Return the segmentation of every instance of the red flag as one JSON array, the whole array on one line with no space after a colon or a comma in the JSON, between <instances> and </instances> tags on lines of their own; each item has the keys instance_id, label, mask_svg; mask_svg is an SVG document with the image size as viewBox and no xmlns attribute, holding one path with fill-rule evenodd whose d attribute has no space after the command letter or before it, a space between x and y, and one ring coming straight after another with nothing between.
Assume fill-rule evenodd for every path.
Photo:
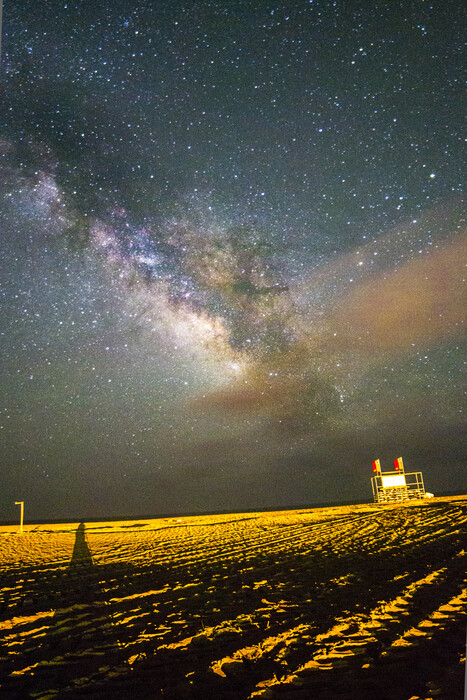
<instances>
[{"instance_id":1,"label":"red flag","mask_svg":"<svg viewBox=\"0 0 467 700\"><path fill-rule=\"evenodd\" d=\"M403 471L403 462L402 457L400 457L395 460L394 459L395 471Z\"/></svg>"},{"instance_id":2,"label":"red flag","mask_svg":"<svg viewBox=\"0 0 467 700\"><path fill-rule=\"evenodd\" d=\"M374 473L379 473L380 471L380 460L378 459L372 462L373 470Z\"/></svg>"}]
</instances>

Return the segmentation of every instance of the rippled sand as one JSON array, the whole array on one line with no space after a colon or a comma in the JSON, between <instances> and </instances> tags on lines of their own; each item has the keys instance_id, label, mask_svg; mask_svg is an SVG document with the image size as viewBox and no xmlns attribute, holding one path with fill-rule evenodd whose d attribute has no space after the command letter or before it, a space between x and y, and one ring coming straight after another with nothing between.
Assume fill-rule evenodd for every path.
<instances>
[{"instance_id":1,"label":"rippled sand","mask_svg":"<svg viewBox=\"0 0 467 700\"><path fill-rule=\"evenodd\" d=\"M21 536L14 527L0 527L0 698L45 698L55 697L211 699L282 698L405 700L420 698L463 698L467 609L467 496L416 502L400 506L360 506L136 521L27 526Z\"/></svg>"}]
</instances>

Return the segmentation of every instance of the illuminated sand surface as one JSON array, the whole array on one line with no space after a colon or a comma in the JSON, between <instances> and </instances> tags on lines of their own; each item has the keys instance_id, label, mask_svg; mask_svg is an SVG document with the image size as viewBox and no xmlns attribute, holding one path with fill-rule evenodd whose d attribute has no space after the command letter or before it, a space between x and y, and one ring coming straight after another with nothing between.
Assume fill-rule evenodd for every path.
<instances>
[{"instance_id":1,"label":"illuminated sand surface","mask_svg":"<svg viewBox=\"0 0 467 700\"><path fill-rule=\"evenodd\" d=\"M20 536L13 527L0 527L1 615L0 698L51 698L55 697L211 699L218 698L335 698L356 699L463 698L467 609L467 496L382 507L371 505L270 513L256 513L104 523L27 526Z\"/></svg>"}]
</instances>

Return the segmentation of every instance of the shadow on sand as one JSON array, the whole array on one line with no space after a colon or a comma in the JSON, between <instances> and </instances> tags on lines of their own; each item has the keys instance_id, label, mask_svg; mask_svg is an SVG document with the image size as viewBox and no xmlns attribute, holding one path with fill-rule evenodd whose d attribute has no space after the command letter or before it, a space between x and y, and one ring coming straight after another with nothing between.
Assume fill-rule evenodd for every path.
<instances>
[{"instance_id":1,"label":"shadow on sand","mask_svg":"<svg viewBox=\"0 0 467 700\"><path fill-rule=\"evenodd\" d=\"M72 556L66 570L44 571L37 603L47 600L51 604L53 616L44 617L37 634L31 634L20 646L17 653L11 656L0 687L0 696L19 699L48 697L65 695L70 698L88 678L96 673L102 664L103 652L112 657L119 646L109 609L105 602L101 578L106 576L106 566L102 569L94 564L91 551L87 540L85 523L81 522L76 531ZM39 626L34 618L34 607L27 611L31 613L31 630ZM36 615L44 614L38 609Z\"/></svg>"},{"instance_id":2,"label":"shadow on sand","mask_svg":"<svg viewBox=\"0 0 467 700\"><path fill-rule=\"evenodd\" d=\"M68 569L72 570L77 567L84 568L88 568L93 566L93 561L92 556L85 533L85 523L81 522L78 527L76 533L74 546L71 560Z\"/></svg>"}]
</instances>

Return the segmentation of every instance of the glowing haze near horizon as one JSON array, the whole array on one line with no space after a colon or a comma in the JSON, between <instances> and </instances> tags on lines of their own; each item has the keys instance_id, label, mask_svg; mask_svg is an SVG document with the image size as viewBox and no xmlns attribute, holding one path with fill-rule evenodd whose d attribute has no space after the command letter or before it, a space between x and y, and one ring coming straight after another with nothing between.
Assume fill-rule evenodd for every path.
<instances>
[{"instance_id":1,"label":"glowing haze near horizon","mask_svg":"<svg viewBox=\"0 0 467 700\"><path fill-rule=\"evenodd\" d=\"M461 4L457 2L212 2L40 2L17 0L4 6L1 77L0 167L2 280L2 459L1 520L16 517L15 499L26 501L26 518L60 518L259 508L370 498L371 460L380 457L384 469L402 454L407 471L422 469L429 492L465 491L463 392L466 232L463 194Z\"/></svg>"}]
</instances>

